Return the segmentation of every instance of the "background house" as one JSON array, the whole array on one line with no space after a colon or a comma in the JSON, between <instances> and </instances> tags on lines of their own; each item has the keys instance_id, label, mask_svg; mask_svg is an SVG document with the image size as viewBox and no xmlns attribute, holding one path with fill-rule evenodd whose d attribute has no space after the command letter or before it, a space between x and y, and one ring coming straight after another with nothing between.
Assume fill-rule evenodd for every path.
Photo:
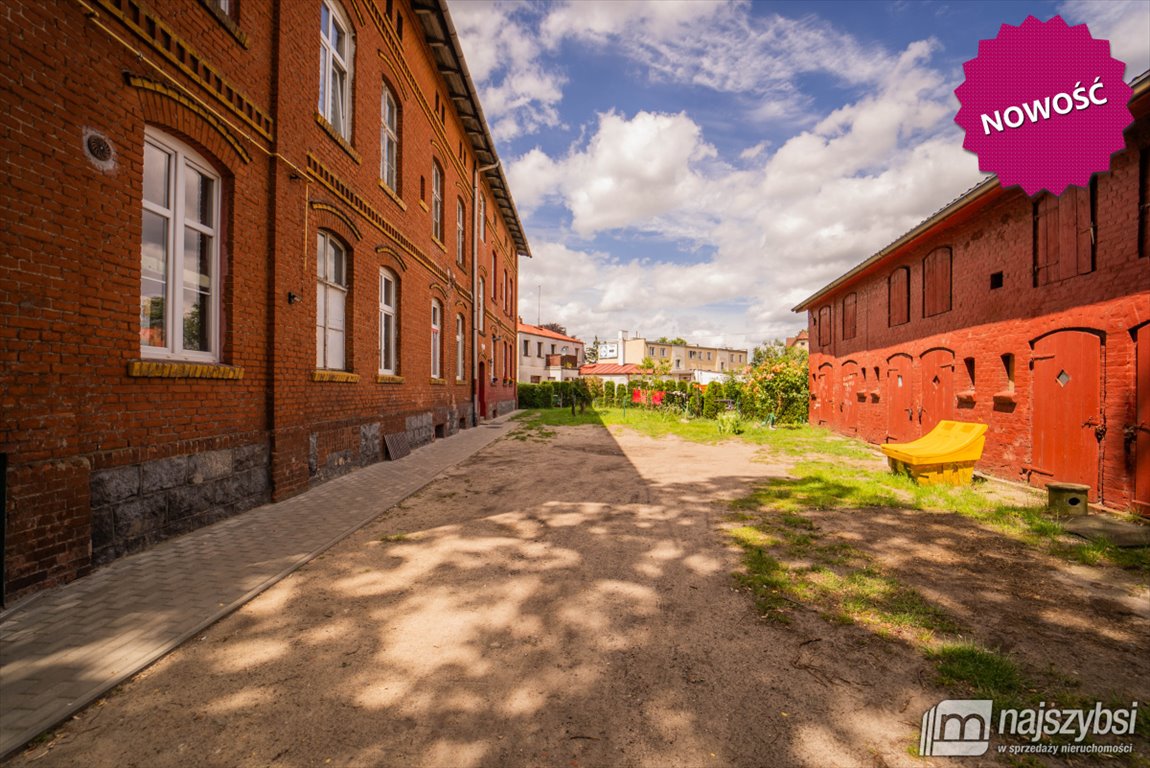
<instances>
[{"instance_id":1,"label":"background house","mask_svg":"<svg viewBox=\"0 0 1150 768\"><path fill-rule=\"evenodd\" d=\"M712 378L696 376L695 371L728 374L742 371L748 362L747 350L688 344L682 339L671 340L665 339L652 340L641 337L628 338L627 332L621 332L615 341L600 342L598 349L598 362L621 365L638 364L647 356L657 364L669 364L668 378L706 382Z\"/></svg>"},{"instance_id":2,"label":"background house","mask_svg":"<svg viewBox=\"0 0 1150 768\"><path fill-rule=\"evenodd\" d=\"M7 119L0 242L0 296L5 332L0 339L0 466L3 519L2 580L8 599L84 574L93 566L270 500L281 499L388 455L385 436L398 435L415 447L514 407L516 266L529 249L444 0L306 0L269 4L175 0L46 3L19 0L6 4L7 43L23 64L0 73Z\"/></svg>"},{"instance_id":3,"label":"background house","mask_svg":"<svg viewBox=\"0 0 1150 768\"><path fill-rule=\"evenodd\" d=\"M536 383L543 381L557 381L579 377L579 369L585 362L585 344L580 340L549 328L526 324L520 320L518 324L519 382Z\"/></svg>"},{"instance_id":4,"label":"background house","mask_svg":"<svg viewBox=\"0 0 1150 768\"><path fill-rule=\"evenodd\" d=\"M989 429L980 469L1040 486L1055 480L1090 485L1090 500L1150 515L1150 79L1145 74L1136 82L1130 106L1136 120L1126 133L1126 149L1112 158L1111 171L1096 175L1087 188L1070 188L1058 198L1044 193L1031 200L1017 188L1003 190L994 178L982 183L896 241L794 307L807 313L810 343L811 421L876 442L912 440L930 429L941 419L987 422Z\"/></svg>"}]
</instances>

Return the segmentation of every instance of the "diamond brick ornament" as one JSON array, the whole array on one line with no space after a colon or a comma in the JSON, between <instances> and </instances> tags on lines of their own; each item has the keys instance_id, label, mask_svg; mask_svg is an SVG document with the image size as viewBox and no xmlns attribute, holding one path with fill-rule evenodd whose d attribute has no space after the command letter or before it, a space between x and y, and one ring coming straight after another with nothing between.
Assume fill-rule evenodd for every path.
<instances>
[{"instance_id":1,"label":"diamond brick ornament","mask_svg":"<svg viewBox=\"0 0 1150 768\"><path fill-rule=\"evenodd\" d=\"M954 121L965 130L964 148L978 154L980 171L996 173L1003 188L1018 185L1031 197L1044 190L1060 196L1069 185L1086 187L1094 173L1109 171L1111 156L1125 147L1123 132L1133 120L1128 105L1133 90L1124 81L1125 64L1111 57L1109 41L1093 39L1086 25L1068 26L1059 15L1044 23L1031 15L1020 26L1002 25L996 38L980 40L978 56L964 64L965 81L954 91L961 105Z\"/></svg>"}]
</instances>

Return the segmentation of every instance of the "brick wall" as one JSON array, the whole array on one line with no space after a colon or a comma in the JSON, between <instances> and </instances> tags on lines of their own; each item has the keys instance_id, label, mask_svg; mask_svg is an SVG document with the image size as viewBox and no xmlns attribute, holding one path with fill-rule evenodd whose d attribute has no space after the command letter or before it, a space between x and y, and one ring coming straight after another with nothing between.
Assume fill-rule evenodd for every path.
<instances>
[{"instance_id":1,"label":"brick wall","mask_svg":"<svg viewBox=\"0 0 1150 768\"><path fill-rule=\"evenodd\" d=\"M205 4L176 0L94 0L90 19L79 4L23 1L11 5L10 59L0 76L9 112L2 140L6 157L0 209L6 223L0 260L0 452L8 455L5 578L9 598L76 577L92 566L272 498L278 500L387 455L381 437L403 431L418 445L472 424L473 228L471 194L476 158L409 4L359 1L342 5L353 30L351 135L343 141L317 117L320 0L276 4L240 3L238 19L222 19ZM144 357L139 336L144 128L159 129L204 158L221 180L218 362L154 360ZM316 370L316 237L323 229L348 249L345 369L335 374ZM489 299L480 355L491 371L501 336L513 339L517 252L485 181L488 222L473 262L489 272L494 261L510 274L511 296ZM379 269L392 271L398 281L398 371L383 378L379 374ZM400 102L401 150L398 187L393 194L380 185L380 108L384 81ZM433 159L444 171L444 237L433 239L429 207ZM431 303L443 304L442 378L431 378ZM466 203L466 258L461 266L455 259L455 199ZM489 385L489 414L507 412L514 404L514 386ZM465 317L465 376L456 379L456 314Z\"/></svg>"},{"instance_id":2,"label":"brick wall","mask_svg":"<svg viewBox=\"0 0 1150 768\"><path fill-rule=\"evenodd\" d=\"M1040 486L1057 478L1035 463L1035 431L1047 428L1035 420L1032 367L1059 332L1084 332L1098 339L1101 359L1096 383L1102 401L1100 419L1108 427L1098 443L1097 465L1066 470L1088 478L1093 498L1120 509L1132 505L1135 460L1133 442L1125 438L1123 427L1132 423L1136 398L1134 329L1150 321L1150 256L1138 245L1139 227L1146 227L1145 155L1150 145L1150 122L1144 103L1134 106L1138 120L1127 133L1127 150L1113 159L1111 172L1096 177L1094 270L1036 287L1034 203L1017 190L989 192L931 227L872 265L868 270L807 305L811 350L811 420L877 442L914 439L938 417L988 423L987 443L979 468L1005 478L1026 480ZM924 317L923 258L941 246L952 251L952 304L950 310ZM889 321L888 277L903 266L910 270L910 322L891 326ZM937 362L953 354L953 391L939 415L922 412L931 397ZM844 339L844 299L853 294L855 302L855 335ZM892 370L905 374L906 393L896 393ZM1077 424L1057 439L1074 439L1082 427ZM1003 355L1013 355L1013 382L1009 378ZM820 331L820 314L831 326ZM905 422L902 404L912 409Z\"/></svg>"}]
</instances>

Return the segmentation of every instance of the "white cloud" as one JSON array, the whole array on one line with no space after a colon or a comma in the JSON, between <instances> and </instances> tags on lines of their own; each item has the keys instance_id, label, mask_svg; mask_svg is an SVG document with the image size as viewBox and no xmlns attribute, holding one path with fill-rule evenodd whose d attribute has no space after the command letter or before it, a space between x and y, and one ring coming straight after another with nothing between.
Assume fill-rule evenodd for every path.
<instances>
[{"instance_id":1,"label":"white cloud","mask_svg":"<svg viewBox=\"0 0 1150 768\"><path fill-rule=\"evenodd\" d=\"M588 139L555 159L536 149L510 163L509 176L518 198L533 205L546 201L567 207L574 235L646 233L679 246L694 244L713 254L699 263L624 261L549 241L535 243L536 259L521 266L526 299L532 283L541 284L544 320L554 315L574 333L605 336L623 328L652 335L679 334L707 342L744 345L795 332L805 321L789 311L795 303L901 235L979 179L976 157L961 148L961 134L951 121L956 108L952 84L928 64L936 46L925 40L888 59L888 70L869 92L823 117L776 148L761 144L728 161L720 157L688 114L603 114ZM572 242L571 233L551 232L547 240Z\"/></svg>"},{"instance_id":2,"label":"white cloud","mask_svg":"<svg viewBox=\"0 0 1150 768\"><path fill-rule=\"evenodd\" d=\"M1125 76L1128 81L1150 69L1150 2L1143 0L1070 0L1059 5L1059 11L1069 24L1086 23L1093 38L1110 40L1112 57L1125 62L1127 66Z\"/></svg>"},{"instance_id":3,"label":"white cloud","mask_svg":"<svg viewBox=\"0 0 1150 768\"><path fill-rule=\"evenodd\" d=\"M490 123L493 137L499 142L560 125L558 109L566 79L562 73L545 65L533 26L535 10L532 6L520 3L474 1L452 5L452 16L471 75L480 92L480 100Z\"/></svg>"},{"instance_id":4,"label":"white cloud","mask_svg":"<svg viewBox=\"0 0 1150 768\"><path fill-rule=\"evenodd\" d=\"M894 65L884 49L865 45L812 15L794 19L778 15L756 16L747 1L720 3L679 0L644 0L640 2L616 2L612 0L578 0L557 6L541 23L543 43L553 49L568 39L602 47L610 46L645 66L651 78L700 86L716 91L757 95L764 100L750 114L760 120L800 118L810 101L795 85L795 76L806 73L824 73L845 84L875 83Z\"/></svg>"},{"instance_id":5,"label":"white cloud","mask_svg":"<svg viewBox=\"0 0 1150 768\"><path fill-rule=\"evenodd\" d=\"M520 205L528 211L547 199L560 199L571 212L573 230L582 237L591 236L600 231L632 226L643 228L661 214L678 209L698 192L700 178L692 166L716 155L714 148L703 142L701 128L683 113L673 115L641 112L629 119L615 112L598 115L597 129L585 147L576 146L561 160L553 160L537 148L510 163L508 174Z\"/></svg>"}]
</instances>

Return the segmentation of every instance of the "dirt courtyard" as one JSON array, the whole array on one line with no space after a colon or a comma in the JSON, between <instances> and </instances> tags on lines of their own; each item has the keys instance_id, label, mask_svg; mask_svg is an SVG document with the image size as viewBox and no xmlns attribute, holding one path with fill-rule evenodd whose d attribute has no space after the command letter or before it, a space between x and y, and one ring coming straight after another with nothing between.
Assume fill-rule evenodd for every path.
<instances>
[{"instance_id":1,"label":"dirt courtyard","mask_svg":"<svg viewBox=\"0 0 1150 768\"><path fill-rule=\"evenodd\" d=\"M101 700L9 762L15 766L673 766L925 766L958 764L953 759L912 757L923 712L946 697L929 662L913 647L854 625L834 624L812 610L796 609L789 624L765 622L732 576L742 559L725 532L731 500L746 495L755 483L787 473L787 460L736 440L710 446L595 425L504 437ZM979 641L1016 652L1026 667L1081 678L1084 693L1145 695L1150 687L1150 602L1143 587L1121 573L1065 565L958 517L887 510L869 515L816 514L817 524L868 552L951 612L979 626ZM961 760L963 766L1008 764L989 755Z\"/></svg>"}]
</instances>

